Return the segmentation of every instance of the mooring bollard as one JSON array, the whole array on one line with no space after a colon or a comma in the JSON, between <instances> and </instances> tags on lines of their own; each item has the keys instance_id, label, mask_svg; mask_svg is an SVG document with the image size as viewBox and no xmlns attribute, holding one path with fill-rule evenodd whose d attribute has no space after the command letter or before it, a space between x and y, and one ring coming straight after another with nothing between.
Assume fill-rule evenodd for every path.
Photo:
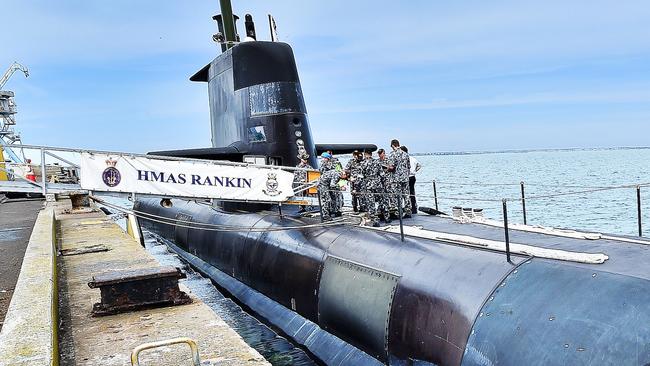
<instances>
[{"instance_id":1,"label":"mooring bollard","mask_svg":"<svg viewBox=\"0 0 650 366\"><path fill-rule=\"evenodd\" d=\"M434 196L435 208L437 212L439 210L438 205L437 191L436 182L434 179L432 183L433 185L433 190Z\"/></svg>"},{"instance_id":2,"label":"mooring bollard","mask_svg":"<svg viewBox=\"0 0 650 366\"><path fill-rule=\"evenodd\" d=\"M641 198L640 189L641 189L640 185L637 185L636 189L637 199L637 205L638 225L638 231L639 237L643 237L642 228L642 219L641 202Z\"/></svg>"},{"instance_id":3,"label":"mooring bollard","mask_svg":"<svg viewBox=\"0 0 650 366\"><path fill-rule=\"evenodd\" d=\"M521 197L523 216L523 221L524 225L527 225L526 207L525 200L525 192L524 181L522 181L520 182L521 192Z\"/></svg>"},{"instance_id":4,"label":"mooring bollard","mask_svg":"<svg viewBox=\"0 0 650 366\"><path fill-rule=\"evenodd\" d=\"M399 195L397 195L398 206L398 210L400 229L401 240L403 243L404 239L403 222L403 218L402 199L401 194Z\"/></svg>"},{"instance_id":5,"label":"mooring bollard","mask_svg":"<svg viewBox=\"0 0 650 366\"><path fill-rule=\"evenodd\" d=\"M503 206L503 217L504 221L505 239L506 251L507 261L511 263L510 255L509 234L508 228L507 207L507 201L508 200L504 199L502 200Z\"/></svg>"}]
</instances>

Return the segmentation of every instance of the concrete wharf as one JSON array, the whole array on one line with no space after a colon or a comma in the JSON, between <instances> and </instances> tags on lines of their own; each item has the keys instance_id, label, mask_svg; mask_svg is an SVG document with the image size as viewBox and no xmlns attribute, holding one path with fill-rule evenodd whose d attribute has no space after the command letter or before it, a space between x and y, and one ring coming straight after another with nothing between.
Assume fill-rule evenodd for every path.
<instances>
[{"instance_id":1,"label":"concrete wharf","mask_svg":"<svg viewBox=\"0 0 650 366\"><path fill-rule=\"evenodd\" d=\"M139 243L128 235L112 220L98 209L72 210L69 198L56 202L48 202L38 214L25 254L22 268L0 338L0 365L131 365L131 351L142 344L184 337L194 340L198 346L202 365L269 365L266 360L243 341L239 335L205 304L180 283L181 290L189 294L192 300L190 304L147 309L94 318L91 314L94 303L100 302L100 291L87 286L93 277L110 271L154 268L160 265ZM192 365L190 348L184 343L142 351L139 365ZM100 244L101 251L94 250Z\"/></svg>"},{"instance_id":2,"label":"concrete wharf","mask_svg":"<svg viewBox=\"0 0 650 366\"><path fill-rule=\"evenodd\" d=\"M2 251L0 257L0 331L2 327L7 309L8 309L20 270L24 254L38 213L42 208L43 204L41 200L27 199L8 199L0 194L0 250Z\"/></svg>"}]
</instances>

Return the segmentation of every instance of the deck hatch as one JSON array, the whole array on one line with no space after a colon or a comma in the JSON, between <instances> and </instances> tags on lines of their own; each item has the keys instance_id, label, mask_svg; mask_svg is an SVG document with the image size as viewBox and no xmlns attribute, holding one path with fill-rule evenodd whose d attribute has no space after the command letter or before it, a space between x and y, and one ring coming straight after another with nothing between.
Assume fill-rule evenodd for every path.
<instances>
[{"instance_id":1,"label":"deck hatch","mask_svg":"<svg viewBox=\"0 0 650 366\"><path fill-rule=\"evenodd\" d=\"M395 274L349 261L338 257L328 256L325 261L320 283L318 304L320 325L325 329L355 344L366 344L370 348L363 350L382 361L387 359L388 328L393 297L400 277Z\"/></svg>"}]
</instances>

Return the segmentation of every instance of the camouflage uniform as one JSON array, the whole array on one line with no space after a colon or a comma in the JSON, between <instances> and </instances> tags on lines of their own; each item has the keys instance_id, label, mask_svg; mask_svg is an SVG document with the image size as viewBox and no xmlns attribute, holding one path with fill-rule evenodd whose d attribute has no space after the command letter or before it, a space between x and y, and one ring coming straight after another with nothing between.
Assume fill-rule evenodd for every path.
<instances>
[{"instance_id":1,"label":"camouflage uniform","mask_svg":"<svg viewBox=\"0 0 650 366\"><path fill-rule=\"evenodd\" d=\"M391 164L389 158L385 158L384 160L378 159L381 169L381 173L380 178L382 187L382 191L386 208L388 211L393 212L397 209L396 196L392 194L393 192L393 173L389 171L389 167ZM387 219L390 216L386 216Z\"/></svg>"},{"instance_id":2,"label":"camouflage uniform","mask_svg":"<svg viewBox=\"0 0 650 366\"><path fill-rule=\"evenodd\" d=\"M411 207L409 186L408 186L410 170L410 163L408 154L399 148L398 148L391 152L388 159L390 163L394 168L391 177L391 193L403 195L401 199L402 203L403 213L407 216L411 214ZM392 196L395 197L393 202L395 210L397 210L397 196Z\"/></svg>"},{"instance_id":3,"label":"camouflage uniform","mask_svg":"<svg viewBox=\"0 0 650 366\"><path fill-rule=\"evenodd\" d=\"M307 170L298 170L300 171L295 171L294 176L293 185L294 189L299 186L304 185L307 181ZM310 165L301 161L296 167L303 169L313 169ZM297 194L300 196L306 196L306 191L301 192ZM307 207L303 205L300 205L300 210L304 211Z\"/></svg>"},{"instance_id":4,"label":"camouflage uniform","mask_svg":"<svg viewBox=\"0 0 650 366\"><path fill-rule=\"evenodd\" d=\"M361 184L362 166L363 160L352 158L346 166L345 170L349 172L350 175L349 184L352 197L352 205L355 212L359 211L364 212L365 208L363 202L360 198L359 192L361 191Z\"/></svg>"},{"instance_id":5,"label":"camouflage uniform","mask_svg":"<svg viewBox=\"0 0 650 366\"><path fill-rule=\"evenodd\" d=\"M364 193L361 197L362 205L365 206L372 224L378 223L378 213L381 213L385 218L389 218L388 207L388 203L383 184L382 183L382 177L384 174L379 160L368 157L362 163L362 172L363 178L361 184L361 189Z\"/></svg>"},{"instance_id":6,"label":"camouflage uniform","mask_svg":"<svg viewBox=\"0 0 650 366\"><path fill-rule=\"evenodd\" d=\"M341 179L339 171L333 170L328 170L321 175L318 184L318 189L321 200L321 211L325 219L329 219L334 215L341 212L337 202L337 195L340 194L339 182Z\"/></svg>"},{"instance_id":7,"label":"camouflage uniform","mask_svg":"<svg viewBox=\"0 0 650 366\"><path fill-rule=\"evenodd\" d=\"M322 175L325 171L334 170L334 166L331 159L324 159L321 164L319 170Z\"/></svg>"},{"instance_id":8,"label":"camouflage uniform","mask_svg":"<svg viewBox=\"0 0 650 366\"><path fill-rule=\"evenodd\" d=\"M293 179L294 187L295 187L299 186L307 182L307 171L305 170L298 170L300 171L295 171L294 176L294 181ZM307 163L303 163L302 161L295 167L303 169L309 169L313 168Z\"/></svg>"},{"instance_id":9,"label":"camouflage uniform","mask_svg":"<svg viewBox=\"0 0 650 366\"><path fill-rule=\"evenodd\" d=\"M336 201L335 201L337 209L336 211L339 215L341 210L341 209L344 205L344 200L343 193L339 191L338 191L336 195ZM343 170L342 165L338 159L339 158L333 157L330 160L330 169L332 169L339 172Z\"/></svg>"}]
</instances>

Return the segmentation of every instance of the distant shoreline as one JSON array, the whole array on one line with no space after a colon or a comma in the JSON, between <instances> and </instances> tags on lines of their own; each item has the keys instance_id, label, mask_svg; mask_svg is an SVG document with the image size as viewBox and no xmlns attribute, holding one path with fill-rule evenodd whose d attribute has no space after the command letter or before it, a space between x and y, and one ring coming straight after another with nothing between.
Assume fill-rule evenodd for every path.
<instances>
[{"instance_id":1,"label":"distant shoreline","mask_svg":"<svg viewBox=\"0 0 650 366\"><path fill-rule=\"evenodd\" d=\"M498 150L488 151L490 150L478 151L437 152L421 153L413 153L410 155L417 156L456 155L467 155L490 154L519 153L542 152L561 152L584 151L597 151L620 150L641 150L650 149L650 147L598 147L596 148L551 148L529 149L520 149Z\"/></svg>"}]
</instances>

